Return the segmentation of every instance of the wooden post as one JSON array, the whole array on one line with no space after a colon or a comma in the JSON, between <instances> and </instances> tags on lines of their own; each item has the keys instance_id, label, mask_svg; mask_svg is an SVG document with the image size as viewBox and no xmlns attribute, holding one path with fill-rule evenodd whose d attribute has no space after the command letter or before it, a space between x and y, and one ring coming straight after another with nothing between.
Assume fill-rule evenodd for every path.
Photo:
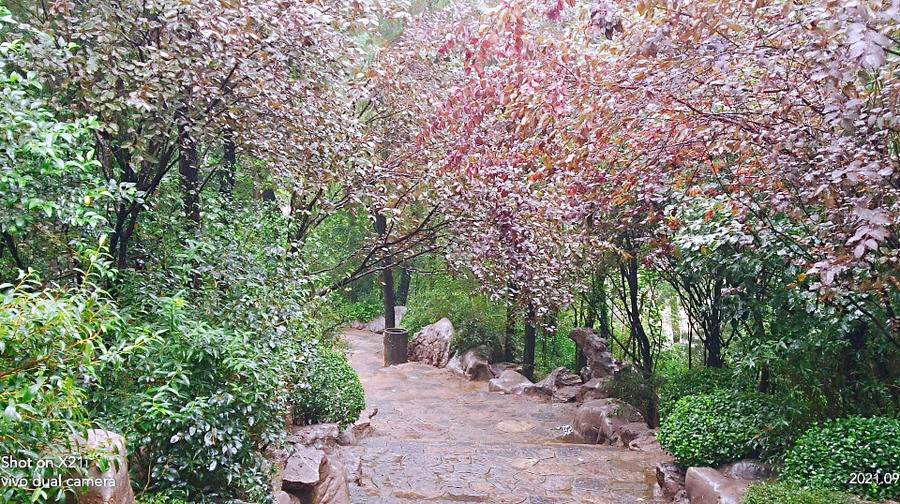
<instances>
[{"instance_id":1,"label":"wooden post","mask_svg":"<svg viewBox=\"0 0 900 504\"><path fill-rule=\"evenodd\" d=\"M385 328L383 335L383 344L384 366L388 366L405 363L407 362L407 346L408 330L400 328Z\"/></svg>"}]
</instances>

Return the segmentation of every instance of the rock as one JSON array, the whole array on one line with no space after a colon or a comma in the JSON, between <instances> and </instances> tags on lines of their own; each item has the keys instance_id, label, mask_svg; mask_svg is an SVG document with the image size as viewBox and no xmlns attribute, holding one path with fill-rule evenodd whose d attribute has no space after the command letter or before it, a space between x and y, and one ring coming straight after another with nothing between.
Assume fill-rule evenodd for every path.
<instances>
[{"instance_id":1,"label":"rock","mask_svg":"<svg viewBox=\"0 0 900 504\"><path fill-rule=\"evenodd\" d=\"M381 315L364 325L364 329L376 333L382 333L385 328L385 319L384 315ZM407 312L407 307L403 306L395 306L394 310L395 316L395 322L397 327L400 327L403 318Z\"/></svg>"},{"instance_id":2,"label":"rock","mask_svg":"<svg viewBox=\"0 0 900 504\"><path fill-rule=\"evenodd\" d=\"M499 392L507 394L522 394L526 386L533 385L529 379L515 371L510 369L503 372L500 376L489 381L488 388L490 392Z\"/></svg>"},{"instance_id":3,"label":"rock","mask_svg":"<svg viewBox=\"0 0 900 504\"><path fill-rule=\"evenodd\" d=\"M504 362L492 364L491 363L490 367L493 377L499 377L504 371L509 370L513 370L521 374L522 370L522 366L514 363Z\"/></svg>"},{"instance_id":4,"label":"rock","mask_svg":"<svg viewBox=\"0 0 900 504\"><path fill-rule=\"evenodd\" d=\"M353 329L358 330L365 330L366 328L366 323L363 322L358 320L355 320L350 323L350 327Z\"/></svg>"},{"instance_id":5,"label":"rock","mask_svg":"<svg viewBox=\"0 0 900 504\"><path fill-rule=\"evenodd\" d=\"M742 497L750 483L749 481L732 479L710 467L692 467L687 470L685 478L685 487L690 504L740 504Z\"/></svg>"},{"instance_id":6,"label":"rock","mask_svg":"<svg viewBox=\"0 0 900 504\"><path fill-rule=\"evenodd\" d=\"M638 436L628 443L628 448L633 451L650 452L656 452L663 453L664 451L657 440L656 435L658 431L654 429L655 430L649 430Z\"/></svg>"},{"instance_id":7,"label":"rock","mask_svg":"<svg viewBox=\"0 0 900 504\"><path fill-rule=\"evenodd\" d=\"M642 421L625 423L617 428L609 438L610 443L613 444L625 447L629 447L631 442L650 431L650 429L647 424Z\"/></svg>"},{"instance_id":8,"label":"rock","mask_svg":"<svg viewBox=\"0 0 900 504\"><path fill-rule=\"evenodd\" d=\"M278 491L274 493L274 497L275 504L292 504L291 495L286 492L282 491Z\"/></svg>"},{"instance_id":9,"label":"rock","mask_svg":"<svg viewBox=\"0 0 900 504\"><path fill-rule=\"evenodd\" d=\"M624 425L634 422L643 422L643 418L639 412L627 403L616 399L599 399L584 403L578 408L573 425L575 432L585 442L593 444L611 442L616 434Z\"/></svg>"},{"instance_id":10,"label":"rock","mask_svg":"<svg viewBox=\"0 0 900 504\"><path fill-rule=\"evenodd\" d=\"M443 318L436 323L423 327L412 339L408 344L408 355L410 361L417 361L441 368L446 367L450 358L450 344L454 334L454 329L450 319Z\"/></svg>"},{"instance_id":11,"label":"rock","mask_svg":"<svg viewBox=\"0 0 900 504\"><path fill-rule=\"evenodd\" d=\"M470 380L477 381L485 381L493 378L493 374L491 371L489 362L490 350L487 346L480 346L469 350L460 358L460 366L464 375Z\"/></svg>"},{"instance_id":12,"label":"rock","mask_svg":"<svg viewBox=\"0 0 900 504\"><path fill-rule=\"evenodd\" d=\"M322 471L326 458L325 452L319 449L302 446L297 446L294 452L289 458L282 475L282 489L296 495L303 495L311 492L313 487L321 481Z\"/></svg>"},{"instance_id":13,"label":"rock","mask_svg":"<svg viewBox=\"0 0 900 504\"><path fill-rule=\"evenodd\" d=\"M591 378L581 386L575 398L577 402L583 403L591 400L607 398L611 396L609 389L609 383L612 378Z\"/></svg>"},{"instance_id":14,"label":"rock","mask_svg":"<svg viewBox=\"0 0 900 504\"><path fill-rule=\"evenodd\" d=\"M583 352L587 361L587 366L590 371L590 378L601 378L613 376L619 368L612 354L609 349L606 341L595 333L592 329L586 328L577 328L570 332L569 336Z\"/></svg>"},{"instance_id":15,"label":"rock","mask_svg":"<svg viewBox=\"0 0 900 504\"><path fill-rule=\"evenodd\" d=\"M655 467L656 478L659 485L665 495L669 496L673 496L679 493L685 487L685 476L684 472L677 464L670 462L660 462Z\"/></svg>"},{"instance_id":16,"label":"rock","mask_svg":"<svg viewBox=\"0 0 900 504\"><path fill-rule=\"evenodd\" d=\"M337 444L344 446L350 446L356 444L357 441L367 436L372 430L371 420L368 418L361 418L341 432L337 438Z\"/></svg>"},{"instance_id":17,"label":"rock","mask_svg":"<svg viewBox=\"0 0 900 504\"><path fill-rule=\"evenodd\" d=\"M564 367L560 367L555 369L539 382L525 387L523 393L530 396L551 399L558 402L568 402L574 399L577 394L578 390L577 386L582 384L581 378Z\"/></svg>"},{"instance_id":18,"label":"rock","mask_svg":"<svg viewBox=\"0 0 900 504\"><path fill-rule=\"evenodd\" d=\"M756 481L772 479L776 476L775 472L772 466L756 460L746 459L723 466L718 469L718 471L730 478L740 480Z\"/></svg>"},{"instance_id":19,"label":"rock","mask_svg":"<svg viewBox=\"0 0 900 504\"><path fill-rule=\"evenodd\" d=\"M316 424L291 428L292 434L287 437L287 442L293 444L320 449L330 448L339 443L339 439L341 432L337 423L329 423L325 424Z\"/></svg>"},{"instance_id":20,"label":"rock","mask_svg":"<svg viewBox=\"0 0 900 504\"><path fill-rule=\"evenodd\" d=\"M447 369L457 374L464 375L464 371L462 365L461 356L458 354L454 354L452 358L448 362L446 368Z\"/></svg>"},{"instance_id":21,"label":"rock","mask_svg":"<svg viewBox=\"0 0 900 504\"><path fill-rule=\"evenodd\" d=\"M340 463L333 463L326 457L322 469L323 477L319 484L313 489L311 502L317 504L351 504L347 472Z\"/></svg>"},{"instance_id":22,"label":"rock","mask_svg":"<svg viewBox=\"0 0 900 504\"><path fill-rule=\"evenodd\" d=\"M80 435L73 437L73 444L76 450L88 453L102 453L112 458L112 462L106 471L101 471L96 464L91 464L86 477L94 479L112 479L113 485L106 486L87 487L77 500L78 504L135 504L135 499L131 484L128 467L126 442L122 436L113 432L99 429L92 429L87 432L87 440Z\"/></svg>"}]
</instances>

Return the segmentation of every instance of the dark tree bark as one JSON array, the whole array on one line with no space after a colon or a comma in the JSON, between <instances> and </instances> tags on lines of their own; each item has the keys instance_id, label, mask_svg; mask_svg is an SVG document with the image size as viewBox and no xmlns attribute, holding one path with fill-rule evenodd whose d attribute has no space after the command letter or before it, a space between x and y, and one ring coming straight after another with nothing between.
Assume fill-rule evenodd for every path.
<instances>
[{"instance_id":1,"label":"dark tree bark","mask_svg":"<svg viewBox=\"0 0 900 504\"><path fill-rule=\"evenodd\" d=\"M183 127L180 145L179 170L182 193L184 214L189 223L190 228L195 229L199 227L201 217L199 196L200 185L197 148L195 141L191 138L188 127Z\"/></svg>"},{"instance_id":2,"label":"dark tree bark","mask_svg":"<svg viewBox=\"0 0 900 504\"><path fill-rule=\"evenodd\" d=\"M626 311L628 316L632 337L635 343L635 355L638 359L638 365L649 391L646 421L651 428L659 427L659 409L657 392L654 383L654 361L651 342L641 320L641 305L639 297L639 283L638 278L639 264L636 256L633 252L631 256L624 264L620 262L620 271L627 294Z\"/></svg>"},{"instance_id":3,"label":"dark tree bark","mask_svg":"<svg viewBox=\"0 0 900 504\"><path fill-rule=\"evenodd\" d=\"M403 266L401 269L401 274L396 297L397 304L404 306L407 304L408 300L412 277L412 270L407 266Z\"/></svg>"},{"instance_id":4,"label":"dark tree bark","mask_svg":"<svg viewBox=\"0 0 900 504\"><path fill-rule=\"evenodd\" d=\"M234 141L233 133L227 129L224 135L223 148L224 168L220 188L220 192L228 203L232 200L236 177L236 145Z\"/></svg>"},{"instance_id":5,"label":"dark tree bark","mask_svg":"<svg viewBox=\"0 0 900 504\"><path fill-rule=\"evenodd\" d=\"M535 316L533 308L529 307L525 323L525 336L523 356L523 375L530 380L534 380L535 360L536 334L537 333L534 319Z\"/></svg>"},{"instance_id":6,"label":"dark tree bark","mask_svg":"<svg viewBox=\"0 0 900 504\"><path fill-rule=\"evenodd\" d=\"M396 327L395 312L395 294L392 269L390 259L382 258L382 287L385 322L385 328L392 328ZM386 218L380 212L375 215L375 227L376 231L383 241L387 239L387 231Z\"/></svg>"},{"instance_id":7,"label":"dark tree bark","mask_svg":"<svg viewBox=\"0 0 900 504\"><path fill-rule=\"evenodd\" d=\"M515 307L515 289L512 283L508 281L507 285L506 316L505 333L503 345L503 357L505 361L512 362L514 358L513 345L516 334L517 319Z\"/></svg>"},{"instance_id":8,"label":"dark tree bark","mask_svg":"<svg viewBox=\"0 0 900 504\"><path fill-rule=\"evenodd\" d=\"M27 268L24 262L21 258L18 252L18 247L13 237L9 233L3 232L2 234L4 242L11 255L15 264L18 269L25 271Z\"/></svg>"}]
</instances>

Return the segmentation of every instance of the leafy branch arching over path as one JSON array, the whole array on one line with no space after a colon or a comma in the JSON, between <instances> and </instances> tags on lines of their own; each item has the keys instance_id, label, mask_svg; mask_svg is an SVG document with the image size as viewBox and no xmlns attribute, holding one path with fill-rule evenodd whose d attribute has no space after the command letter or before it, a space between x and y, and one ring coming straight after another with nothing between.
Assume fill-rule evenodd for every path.
<instances>
[{"instance_id":1,"label":"leafy branch arching over path","mask_svg":"<svg viewBox=\"0 0 900 504\"><path fill-rule=\"evenodd\" d=\"M351 346L351 364L358 371L365 389L369 408L379 410L372 420L373 433L350 448L363 460L361 486L351 486L353 502L380 503L445 502L538 503L583 503L628 504L642 502L664 502L653 497L656 484L653 466L658 460L658 455L599 445L579 445L555 441L575 415L575 405L543 402L523 397L489 393L485 382L469 382L448 370L417 363L410 363L387 368L382 367L382 336L367 331L347 330L343 337Z\"/></svg>"}]
</instances>

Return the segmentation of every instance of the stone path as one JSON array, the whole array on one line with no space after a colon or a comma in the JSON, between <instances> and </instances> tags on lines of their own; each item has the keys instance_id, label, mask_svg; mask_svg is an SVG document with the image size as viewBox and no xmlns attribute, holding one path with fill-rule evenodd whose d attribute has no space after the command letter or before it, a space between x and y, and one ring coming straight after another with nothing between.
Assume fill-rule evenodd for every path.
<instances>
[{"instance_id":1,"label":"stone path","mask_svg":"<svg viewBox=\"0 0 900 504\"><path fill-rule=\"evenodd\" d=\"M575 405L549 403L523 397L489 393L485 382L469 382L447 370L414 363L382 368L381 336L367 331L349 330L343 335L351 348L351 362L359 373L366 392L368 408L379 410L372 421L374 432L349 449L361 458L363 473L360 486L351 485L352 503L447 503L470 502L510 503L589 503L620 504L665 502L658 494L654 470L658 455L605 446L571 444L557 441L574 417Z\"/></svg>"}]
</instances>

